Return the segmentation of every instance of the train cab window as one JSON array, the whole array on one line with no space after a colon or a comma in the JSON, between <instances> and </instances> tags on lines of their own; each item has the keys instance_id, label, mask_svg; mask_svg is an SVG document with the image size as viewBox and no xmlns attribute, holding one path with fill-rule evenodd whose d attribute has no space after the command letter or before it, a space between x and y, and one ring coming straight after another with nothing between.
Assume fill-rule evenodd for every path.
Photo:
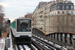
<instances>
[{"instance_id":1,"label":"train cab window","mask_svg":"<svg viewBox=\"0 0 75 50\"><path fill-rule=\"evenodd\" d=\"M31 30L31 20L29 19L18 19L17 22L17 31L20 32L30 32Z\"/></svg>"}]
</instances>

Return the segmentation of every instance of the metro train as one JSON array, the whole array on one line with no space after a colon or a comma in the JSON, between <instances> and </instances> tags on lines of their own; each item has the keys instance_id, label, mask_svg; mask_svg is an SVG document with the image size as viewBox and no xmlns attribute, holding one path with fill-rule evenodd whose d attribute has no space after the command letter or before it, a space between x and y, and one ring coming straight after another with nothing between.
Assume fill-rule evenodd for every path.
<instances>
[{"instance_id":1,"label":"metro train","mask_svg":"<svg viewBox=\"0 0 75 50\"><path fill-rule=\"evenodd\" d=\"M13 40L15 44L24 44L31 43L32 30L32 23L31 19L18 19L14 20L11 24L10 28L12 33L12 36L14 40Z\"/></svg>"}]
</instances>

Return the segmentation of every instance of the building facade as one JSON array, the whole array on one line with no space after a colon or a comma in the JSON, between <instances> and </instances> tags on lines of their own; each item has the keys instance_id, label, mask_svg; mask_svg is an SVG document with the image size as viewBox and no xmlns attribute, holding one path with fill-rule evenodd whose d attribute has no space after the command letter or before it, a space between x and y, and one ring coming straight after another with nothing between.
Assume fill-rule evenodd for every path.
<instances>
[{"instance_id":1,"label":"building facade","mask_svg":"<svg viewBox=\"0 0 75 50\"><path fill-rule=\"evenodd\" d=\"M71 33L75 33L74 29L75 31L75 22L74 18L75 20L75 15L74 4L69 0L53 0L55 1L45 2L40 2L39 5L38 5L33 13L33 18L35 18L34 22L33 20L34 26L32 27L36 28L40 28L48 34L58 32L62 32Z\"/></svg>"},{"instance_id":2,"label":"building facade","mask_svg":"<svg viewBox=\"0 0 75 50\"><path fill-rule=\"evenodd\" d=\"M29 13L24 16L24 17L30 19L32 19L32 13Z\"/></svg>"}]
</instances>

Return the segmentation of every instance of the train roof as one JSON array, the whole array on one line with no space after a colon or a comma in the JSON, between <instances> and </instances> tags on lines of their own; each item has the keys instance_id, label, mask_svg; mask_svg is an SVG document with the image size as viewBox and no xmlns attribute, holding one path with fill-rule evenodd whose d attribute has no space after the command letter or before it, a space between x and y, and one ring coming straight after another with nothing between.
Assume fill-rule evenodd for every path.
<instances>
[{"instance_id":1,"label":"train roof","mask_svg":"<svg viewBox=\"0 0 75 50\"><path fill-rule=\"evenodd\" d=\"M17 20L20 19L29 19L27 18L18 18L13 21L12 22L12 23ZM30 20L32 20L31 18Z\"/></svg>"}]
</instances>

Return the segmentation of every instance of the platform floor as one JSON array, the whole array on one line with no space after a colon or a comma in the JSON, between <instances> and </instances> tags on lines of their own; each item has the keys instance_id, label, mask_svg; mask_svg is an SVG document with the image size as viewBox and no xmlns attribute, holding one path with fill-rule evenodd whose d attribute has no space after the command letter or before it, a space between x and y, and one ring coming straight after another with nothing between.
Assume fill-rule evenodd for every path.
<instances>
[{"instance_id":1,"label":"platform floor","mask_svg":"<svg viewBox=\"0 0 75 50\"><path fill-rule=\"evenodd\" d=\"M8 27L5 33L2 33L2 36L0 38L0 50L5 50L5 42L8 32Z\"/></svg>"},{"instance_id":2,"label":"platform floor","mask_svg":"<svg viewBox=\"0 0 75 50\"><path fill-rule=\"evenodd\" d=\"M4 50L5 48L5 38L3 37L4 38L0 38L0 50Z\"/></svg>"}]
</instances>

